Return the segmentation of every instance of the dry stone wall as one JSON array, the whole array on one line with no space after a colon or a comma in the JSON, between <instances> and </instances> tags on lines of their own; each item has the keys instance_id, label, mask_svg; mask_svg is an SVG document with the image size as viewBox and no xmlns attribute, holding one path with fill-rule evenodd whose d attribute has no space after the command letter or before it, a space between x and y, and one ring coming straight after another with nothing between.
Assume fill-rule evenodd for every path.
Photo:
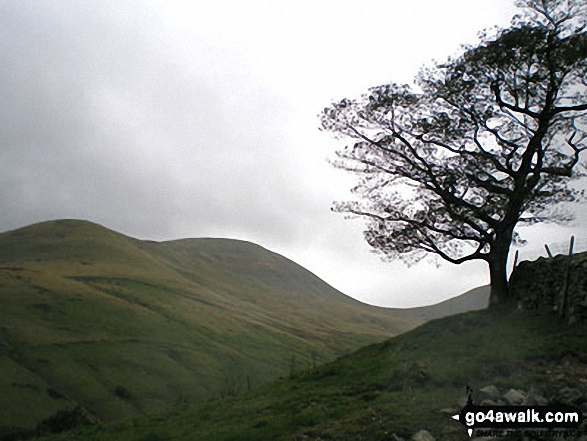
<instances>
[{"instance_id":1,"label":"dry stone wall","mask_svg":"<svg viewBox=\"0 0 587 441\"><path fill-rule=\"evenodd\" d=\"M570 323L587 320L587 253L580 253L571 257L558 255L553 258L540 258L534 261L526 261L520 262L514 271L510 279L510 292L512 297L518 304L519 308L540 313L547 312L556 314L567 319Z\"/></svg>"}]
</instances>

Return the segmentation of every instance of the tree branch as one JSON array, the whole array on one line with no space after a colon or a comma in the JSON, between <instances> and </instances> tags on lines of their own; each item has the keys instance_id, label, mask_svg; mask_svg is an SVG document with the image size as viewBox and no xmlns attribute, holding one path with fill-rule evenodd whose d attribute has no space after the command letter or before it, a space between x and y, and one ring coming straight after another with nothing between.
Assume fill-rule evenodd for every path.
<instances>
[{"instance_id":1,"label":"tree branch","mask_svg":"<svg viewBox=\"0 0 587 441\"><path fill-rule=\"evenodd\" d=\"M391 222L404 223L415 227L416 231L425 237L430 247L435 250L434 252L438 254L444 259L453 263L459 263L478 258L481 251L486 246L486 241L480 237L472 236L468 236L464 234L459 234L455 232L438 228L432 225L404 217L398 216L394 217L390 216L386 217L378 214L350 208L347 208L343 211L353 214L372 218L384 223ZM476 242L479 244L476 251L470 255L456 259L451 257L438 248L435 243L437 241L429 236L425 231L432 231L449 237L453 240L457 240L469 242Z\"/></svg>"},{"instance_id":2,"label":"tree branch","mask_svg":"<svg viewBox=\"0 0 587 441\"><path fill-rule=\"evenodd\" d=\"M497 82L496 82L490 87L494 93L495 98L497 103L500 107L504 107L510 110L515 112L524 114L534 118L538 118L539 114L531 110L526 107L524 108L514 105L508 103L504 101L501 96L501 92L499 86Z\"/></svg>"},{"instance_id":3,"label":"tree branch","mask_svg":"<svg viewBox=\"0 0 587 441\"><path fill-rule=\"evenodd\" d=\"M569 106L555 107L551 112L552 116L562 112L575 111L582 111L587 110L587 103L583 104L574 106Z\"/></svg>"}]
</instances>

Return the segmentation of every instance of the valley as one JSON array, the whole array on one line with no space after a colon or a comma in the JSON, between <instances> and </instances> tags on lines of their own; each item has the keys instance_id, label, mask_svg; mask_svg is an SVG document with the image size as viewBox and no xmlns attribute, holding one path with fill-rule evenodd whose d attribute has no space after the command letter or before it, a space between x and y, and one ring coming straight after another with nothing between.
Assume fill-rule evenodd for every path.
<instances>
[{"instance_id":1,"label":"valley","mask_svg":"<svg viewBox=\"0 0 587 441\"><path fill-rule=\"evenodd\" d=\"M86 221L64 220L47 222L0 234L0 368L2 385L0 427L29 429L59 411L79 406L96 421L112 421L166 409L175 403L194 402L258 387L267 381L318 365L370 343L377 342L418 325L422 320L401 315L398 311L366 305L339 292L294 262L252 243L223 239L188 239L158 243L134 239Z\"/></svg>"}]
</instances>

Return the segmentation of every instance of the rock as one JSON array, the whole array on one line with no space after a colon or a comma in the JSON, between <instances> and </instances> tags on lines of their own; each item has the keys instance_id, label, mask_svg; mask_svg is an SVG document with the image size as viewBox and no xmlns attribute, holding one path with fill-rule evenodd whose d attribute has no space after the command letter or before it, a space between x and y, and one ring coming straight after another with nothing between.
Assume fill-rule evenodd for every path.
<instances>
[{"instance_id":1,"label":"rock","mask_svg":"<svg viewBox=\"0 0 587 441\"><path fill-rule=\"evenodd\" d=\"M489 399L485 399L480 403L478 404L485 406L501 406L506 404L505 401L504 401L500 399L494 400Z\"/></svg>"},{"instance_id":2,"label":"rock","mask_svg":"<svg viewBox=\"0 0 587 441\"><path fill-rule=\"evenodd\" d=\"M565 404L572 405L578 404L578 403L583 397L582 391L576 388L565 387L565 388L560 389L556 397Z\"/></svg>"},{"instance_id":3,"label":"rock","mask_svg":"<svg viewBox=\"0 0 587 441\"><path fill-rule=\"evenodd\" d=\"M454 415L459 413L460 411L460 409L450 408L442 408L444 409L440 409L439 412L445 414L450 415Z\"/></svg>"},{"instance_id":4,"label":"rock","mask_svg":"<svg viewBox=\"0 0 587 441\"><path fill-rule=\"evenodd\" d=\"M426 430L420 430L412 436L411 440L414 441L435 441L435 438Z\"/></svg>"},{"instance_id":5,"label":"rock","mask_svg":"<svg viewBox=\"0 0 587 441\"><path fill-rule=\"evenodd\" d=\"M481 402L485 400L490 400L494 401L499 399L501 398L501 394L497 387L493 385L489 385L480 389L477 394L477 399Z\"/></svg>"},{"instance_id":6,"label":"rock","mask_svg":"<svg viewBox=\"0 0 587 441\"><path fill-rule=\"evenodd\" d=\"M541 395L533 391L529 391L523 403L524 405L537 406L544 406L548 405L548 399Z\"/></svg>"},{"instance_id":7,"label":"rock","mask_svg":"<svg viewBox=\"0 0 587 441\"><path fill-rule=\"evenodd\" d=\"M399 437L396 433L392 433L391 437L393 441L406 441L403 438Z\"/></svg>"},{"instance_id":8,"label":"rock","mask_svg":"<svg viewBox=\"0 0 587 441\"><path fill-rule=\"evenodd\" d=\"M507 392L503 395L503 398L508 405L520 405L525 401L526 397L526 395L521 391L512 388Z\"/></svg>"},{"instance_id":9,"label":"rock","mask_svg":"<svg viewBox=\"0 0 587 441\"><path fill-rule=\"evenodd\" d=\"M511 297L517 304L521 304L523 312L530 311L555 313L565 318L567 322L583 321L587 319L586 303L587 299L587 270L587 256L583 253L579 253L571 257L565 256L559 256L549 259L539 259L533 262L520 262L513 271L510 280ZM564 309L560 309L560 304L565 304ZM560 290L561 286L565 286L565 290Z\"/></svg>"}]
</instances>

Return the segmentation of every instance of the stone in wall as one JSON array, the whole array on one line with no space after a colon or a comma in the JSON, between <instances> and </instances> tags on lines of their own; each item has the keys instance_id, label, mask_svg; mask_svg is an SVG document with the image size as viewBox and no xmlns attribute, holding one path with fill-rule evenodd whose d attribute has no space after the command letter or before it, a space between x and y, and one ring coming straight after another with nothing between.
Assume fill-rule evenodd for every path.
<instances>
[{"instance_id":1,"label":"stone in wall","mask_svg":"<svg viewBox=\"0 0 587 441\"><path fill-rule=\"evenodd\" d=\"M559 255L551 259L545 258L540 258L534 261L522 261L515 269L510 280L510 290L511 296L518 304L521 309L542 313L554 313L567 319L572 323L578 320L587 320L587 253L580 253L571 257Z\"/></svg>"}]
</instances>

